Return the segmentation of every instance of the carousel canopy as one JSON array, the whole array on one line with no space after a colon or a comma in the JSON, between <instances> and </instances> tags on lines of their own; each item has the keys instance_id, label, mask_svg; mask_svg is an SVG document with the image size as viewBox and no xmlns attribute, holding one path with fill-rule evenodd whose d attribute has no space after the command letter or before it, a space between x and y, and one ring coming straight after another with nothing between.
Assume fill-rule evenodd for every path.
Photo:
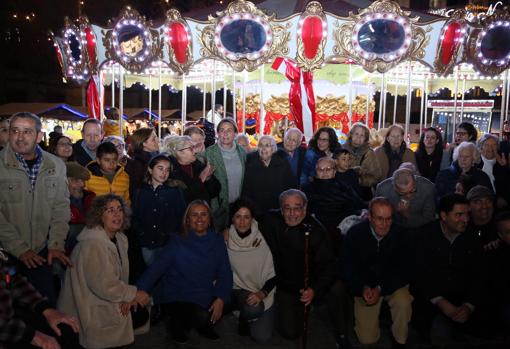
<instances>
[{"instance_id":1,"label":"carousel canopy","mask_svg":"<svg viewBox=\"0 0 510 349\"><path fill-rule=\"evenodd\" d=\"M30 112L39 116L40 117L56 119L66 121L81 121L87 118L87 114L86 107L69 106L69 105L62 103L9 103L0 106L0 117L9 117L15 113L22 111Z\"/></svg>"}]
</instances>

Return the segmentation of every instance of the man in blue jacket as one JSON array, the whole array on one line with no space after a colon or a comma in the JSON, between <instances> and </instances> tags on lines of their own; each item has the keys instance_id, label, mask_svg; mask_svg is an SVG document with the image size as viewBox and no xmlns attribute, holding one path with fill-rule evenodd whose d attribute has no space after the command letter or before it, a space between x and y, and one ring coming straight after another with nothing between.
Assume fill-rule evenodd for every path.
<instances>
[{"instance_id":1,"label":"man in blue jacket","mask_svg":"<svg viewBox=\"0 0 510 349\"><path fill-rule=\"evenodd\" d=\"M409 294L408 286L410 279L409 267L411 259L409 255L410 249L407 236L392 223L393 209L391 204L386 198L376 197L370 202L368 220L356 225L349 230L344 245L343 277L355 297L354 301L355 331L361 344L372 344L377 342L380 336L379 321L380 308L383 300L387 302L391 312L392 320L393 348L404 347L408 337L408 323L411 318L412 311L411 304L414 298Z\"/></svg>"}]
</instances>

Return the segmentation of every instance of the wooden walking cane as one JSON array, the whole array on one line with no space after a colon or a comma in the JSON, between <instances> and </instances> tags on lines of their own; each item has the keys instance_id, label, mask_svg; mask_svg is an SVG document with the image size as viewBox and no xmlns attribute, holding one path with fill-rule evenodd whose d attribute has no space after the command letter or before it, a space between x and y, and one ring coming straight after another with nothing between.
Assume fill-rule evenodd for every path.
<instances>
[{"instance_id":1,"label":"wooden walking cane","mask_svg":"<svg viewBox=\"0 0 510 349\"><path fill-rule=\"evenodd\" d=\"M309 287L309 246L310 234L309 230L310 228L306 225L306 231L304 237L304 291ZM306 349L307 345L308 316L310 305L304 304L304 319L303 326L302 345L302 349Z\"/></svg>"}]
</instances>

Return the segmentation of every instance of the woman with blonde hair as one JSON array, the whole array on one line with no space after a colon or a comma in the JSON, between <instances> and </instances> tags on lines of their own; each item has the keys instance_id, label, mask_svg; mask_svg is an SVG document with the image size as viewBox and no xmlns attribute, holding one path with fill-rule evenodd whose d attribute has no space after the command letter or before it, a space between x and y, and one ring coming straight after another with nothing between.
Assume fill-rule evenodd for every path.
<instances>
[{"instance_id":1,"label":"woman with blonde hair","mask_svg":"<svg viewBox=\"0 0 510 349\"><path fill-rule=\"evenodd\" d=\"M181 232L172 236L161 252L159 258L146 270L137 283L139 288L148 292L153 291L153 297L155 304L163 304L168 310L171 315L168 328L172 339L178 343L186 343L188 339L188 331L194 327L202 336L213 340L219 338L212 325L222 317L224 303L229 300L233 284L233 278L223 236L217 233L212 225L211 212L206 201L196 200L189 204L184 215ZM159 286L155 288L157 282Z\"/></svg>"},{"instance_id":2,"label":"woman with blonde hair","mask_svg":"<svg viewBox=\"0 0 510 349\"><path fill-rule=\"evenodd\" d=\"M187 203L199 199L210 203L211 199L217 197L221 189L220 184L217 179L213 176L214 168L204 157L198 157L192 140L190 136L168 136L163 140L162 151L168 154L172 164L172 170L170 177L182 183L185 197Z\"/></svg>"},{"instance_id":3,"label":"woman with blonde hair","mask_svg":"<svg viewBox=\"0 0 510 349\"><path fill-rule=\"evenodd\" d=\"M376 185L381 175L375 154L371 148L369 143L370 139L370 131L363 123L354 123L350 129L347 141L342 147L351 151L354 159L353 164L353 168L357 173L359 177L359 183L362 195L365 200L371 199L372 195L371 187Z\"/></svg>"}]
</instances>

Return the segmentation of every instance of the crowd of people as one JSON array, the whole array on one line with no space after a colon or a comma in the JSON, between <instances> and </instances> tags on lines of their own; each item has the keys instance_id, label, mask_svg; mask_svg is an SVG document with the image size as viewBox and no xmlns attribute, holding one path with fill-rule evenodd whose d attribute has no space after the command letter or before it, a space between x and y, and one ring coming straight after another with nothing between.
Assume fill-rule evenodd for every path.
<instances>
[{"instance_id":1,"label":"crowd of people","mask_svg":"<svg viewBox=\"0 0 510 349\"><path fill-rule=\"evenodd\" d=\"M82 139L74 143L58 129L51 133L48 152L39 144L43 138L41 121L35 114L20 112L0 124L0 312L0 348L113 348L130 344L151 323L166 320L170 338L177 343L188 343L191 329L209 340L221 339L214 327L226 313L238 313L238 333L264 345L277 330L289 348L297 348L306 338L307 318L311 308L325 304L337 348L351 348L351 329L361 344L377 344L381 334L379 321L383 300L389 307L393 348L406 347L410 325L414 327L426 342L446 344L473 336L507 341L510 328L510 301L504 295L510 293L510 162L507 142L487 133L479 138L473 125L465 122L458 125L452 143L444 147L442 134L434 128L424 129L416 153L407 146L401 125L388 127L383 145L372 149L369 129L361 123L352 125L346 143L340 146L334 128L320 127L306 146L301 130L289 127L279 145L272 136L260 136L256 149L251 150L232 119L220 117L216 126L216 143L206 145L206 135L199 125L190 125L182 135L169 135L160 141L152 128L139 128L127 140L115 135L105 136L103 123L92 118L83 123Z\"/></svg>"}]
</instances>

